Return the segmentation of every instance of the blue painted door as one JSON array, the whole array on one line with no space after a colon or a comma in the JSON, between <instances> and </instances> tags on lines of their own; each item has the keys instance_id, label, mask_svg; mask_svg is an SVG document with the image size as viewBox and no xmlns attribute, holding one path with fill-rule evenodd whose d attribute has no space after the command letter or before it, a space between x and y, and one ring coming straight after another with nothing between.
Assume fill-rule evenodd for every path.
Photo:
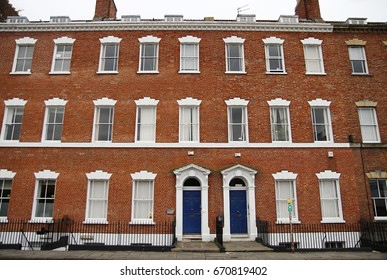
<instances>
[{"instance_id":1,"label":"blue painted door","mask_svg":"<svg viewBox=\"0 0 387 280\"><path fill-rule=\"evenodd\" d=\"M246 191L244 190L232 190L234 191L230 191L230 228L231 234L243 234L247 233L247 210L246 195Z\"/></svg>"},{"instance_id":2,"label":"blue painted door","mask_svg":"<svg viewBox=\"0 0 387 280\"><path fill-rule=\"evenodd\" d=\"M183 234L201 234L201 191L190 190L188 191L183 191Z\"/></svg>"}]
</instances>

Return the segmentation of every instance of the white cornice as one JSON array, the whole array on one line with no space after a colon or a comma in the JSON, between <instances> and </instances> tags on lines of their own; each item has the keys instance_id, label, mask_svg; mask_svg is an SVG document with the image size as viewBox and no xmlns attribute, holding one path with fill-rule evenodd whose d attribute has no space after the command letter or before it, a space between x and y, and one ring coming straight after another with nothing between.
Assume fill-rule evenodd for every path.
<instances>
[{"instance_id":1,"label":"white cornice","mask_svg":"<svg viewBox=\"0 0 387 280\"><path fill-rule=\"evenodd\" d=\"M286 24L275 22L266 22L244 23L229 21L194 21L172 22L153 21L129 22L114 21L110 22L87 22L53 23L44 22L44 23L13 24L5 23L0 23L0 32L53 32L64 31L68 32L89 31L111 31L150 30L193 30L222 31L262 31L266 32L270 31L289 32L333 32L333 25L326 23L308 23Z\"/></svg>"}]
</instances>

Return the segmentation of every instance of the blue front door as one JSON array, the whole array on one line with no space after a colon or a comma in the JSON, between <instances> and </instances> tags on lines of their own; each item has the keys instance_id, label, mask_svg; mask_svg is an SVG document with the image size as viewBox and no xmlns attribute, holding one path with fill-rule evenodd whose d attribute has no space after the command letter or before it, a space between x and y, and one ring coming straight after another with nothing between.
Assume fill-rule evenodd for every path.
<instances>
[{"instance_id":1,"label":"blue front door","mask_svg":"<svg viewBox=\"0 0 387 280\"><path fill-rule=\"evenodd\" d=\"M183 234L201 234L201 191L192 190L183 191Z\"/></svg>"},{"instance_id":2,"label":"blue front door","mask_svg":"<svg viewBox=\"0 0 387 280\"><path fill-rule=\"evenodd\" d=\"M244 190L234 190L230 191L230 230L231 234L243 234L247 233L247 210L246 195L246 191Z\"/></svg>"}]
</instances>

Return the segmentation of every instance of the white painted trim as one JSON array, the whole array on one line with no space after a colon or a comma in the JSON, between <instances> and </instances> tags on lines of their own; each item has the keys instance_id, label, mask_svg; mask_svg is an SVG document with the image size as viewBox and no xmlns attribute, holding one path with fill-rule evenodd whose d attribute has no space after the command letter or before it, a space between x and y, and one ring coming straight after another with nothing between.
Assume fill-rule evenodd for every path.
<instances>
[{"instance_id":1,"label":"white painted trim","mask_svg":"<svg viewBox=\"0 0 387 280\"><path fill-rule=\"evenodd\" d=\"M137 100L135 100L136 105L139 106L157 106L159 102L159 100L153 99L149 97L144 97L144 98Z\"/></svg>"},{"instance_id":2,"label":"white painted trim","mask_svg":"<svg viewBox=\"0 0 387 280\"><path fill-rule=\"evenodd\" d=\"M120 38L113 36L109 36L99 39L102 45L103 44L119 44L121 42L122 38Z\"/></svg>"},{"instance_id":3,"label":"white painted trim","mask_svg":"<svg viewBox=\"0 0 387 280\"><path fill-rule=\"evenodd\" d=\"M149 36L143 37L138 39L140 43L153 43L158 44L160 42L161 38L155 37L151 35L147 35Z\"/></svg>"},{"instance_id":4,"label":"white painted trim","mask_svg":"<svg viewBox=\"0 0 387 280\"><path fill-rule=\"evenodd\" d=\"M56 180L59 175L59 173L54 172L50 170L45 170L38 172L34 173L36 179L39 180L47 179L52 180Z\"/></svg>"},{"instance_id":5,"label":"white painted trim","mask_svg":"<svg viewBox=\"0 0 387 280\"><path fill-rule=\"evenodd\" d=\"M195 37L188 35L190 36L187 36L179 38L178 39L181 44L199 44L201 40L201 38Z\"/></svg>"},{"instance_id":6,"label":"white painted trim","mask_svg":"<svg viewBox=\"0 0 387 280\"><path fill-rule=\"evenodd\" d=\"M94 172L86 173L88 180L109 180L112 175L112 174L105 172L101 170L97 170Z\"/></svg>"},{"instance_id":7,"label":"white painted trim","mask_svg":"<svg viewBox=\"0 0 387 280\"><path fill-rule=\"evenodd\" d=\"M114 30L119 31L139 30L151 32L157 30L184 30L191 31L200 30L211 31L215 30L226 31L243 31L282 32L318 32L333 33L333 25L329 23L321 23L305 22L294 24L287 24L275 22L258 22L248 23L244 22L216 21L190 21L176 22L154 21L129 22L115 21L90 21L76 22L60 23L40 22L19 24L0 24L0 32L50 32L54 31L58 32L71 31L110 31Z\"/></svg>"},{"instance_id":8,"label":"white painted trim","mask_svg":"<svg viewBox=\"0 0 387 280\"><path fill-rule=\"evenodd\" d=\"M186 97L188 98L177 100L177 101L180 107L181 106L200 106L200 105L202 101L202 100L195 99L191 97Z\"/></svg>"},{"instance_id":9,"label":"white painted trim","mask_svg":"<svg viewBox=\"0 0 387 280\"><path fill-rule=\"evenodd\" d=\"M44 101L45 105L48 106L64 106L66 105L68 101L63 99L57 98L54 98Z\"/></svg>"},{"instance_id":10,"label":"white painted trim","mask_svg":"<svg viewBox=\"0 0 387 280\"><path fill-rule=\"evenodd\" d=\"M132 173L131 176L133 180L155 180L157 174L149 172L145 170L141 170L140 172Z\"/></svg>"},{"instance_id":11,"label":"white painted trim","mask_svg":"<svg viewBox=\"0 0 387 280\"><path fill-rule=\"evenodd\" d=\"M53 40L55 42L53 43L57 45L64 44L72 44L74 43L76 39L75 39L68 37L64 36Z\"/></svg>"},{"instance_id":12,"label":"white painted trim","mask_svg":"<svg viewBox=\"0 0 387 280\"><path fill-rule=\"evenodd\" d=\"M24 37L24 38L17 39L15 40L17 45L34 45L36 43L37 39L32 38L28 37Z\"/></svg>"},{"instance_id":13,"label":"white painted trim","mask_svg":"<svg viewBox=\"0 0 387 280\"><path fill-rule=\"evenodd\" d=\"M321 45L323 41L324 40L320 40L312 37L311 37L301 40L302 44L307 45Z\"/></svg>"},{"instance_id":14,"label":"white painted trim","mask_svg":"<svg viewBox=\"0 0 387 280\"><path fill-rule=\"evenodd\" d=\"M233 98L233 99L226 100L225 102L227 105L228 106L247 106L249 102L250 101L248 101L244 99L237 98Z\"/></svg>"},{"instance_id":15,"label":"white painted trim","mask_svg":"<svg viewBox=\"0 0 387 280\"><path fill-rule=\"evenodd\" d=\"M4 101L5 105L6 106L10 106L15 107L20 106L18 107L26 106L24 105L28 102L25 100L17 98L13 98L13 99L6 100Z\"/></svg>"},{"instance_id":16,"label":"white painted trim","mask_svg":"<svg viewBox=\"0 0 387 280\"><path fill-rule=\"evenodd\" d=\"M338 180L340 178L341 174L342 173L333 172L330 170L325 170L325 171L318 173L316 173L317 178L320 180L328 180L326 179Z\"/></svg>"},{"instance_id":17,"label":"white painted trim","mask_svg":"<svg viewBox=\"0 0 387 280\"><path fill-rule=\"evenodd\" d=\"M94 100L93 102L95 106L113 106L115 105L117 101L109 98L103 97L105 98Z\"/></svg>"},{"instance_id":18,"label":"white painted trim","mask_svg":"<svg viewBox=\"0 0 387 280\"><path fill-rule=\"evenodd\" d=\"M0 169L0 179L13 179L15 177L16 173L17 172L13 172L6 169Z\"/></svg>"},{"instance_id":19,"label":"white painted trim","mask_svg":"<svg viewBox=\"0 0 387 280\"><path fill-rule=\"evenodd\" d=\"M245 149L254 148L269 149L276 148L291 149L308 148L312 149L321 148L350 148L352 143L313 142L315 143L294 143L285 142L263 143L247 143L243 142L219 143L194 143L190 142L174 143L166 143L144 142L143 141L126 143L120 142L112 142L106 143L94 142L96 143L88 142L63 142L59 143L25 142L12 141L0 140L0 147L21 148L192 148L219 149L242 148L247 148Z\"/></svg>"},{"instance_id":20,"label":"white painted trim","mask_svg":"<svg viewBox=\"0 0 387 280\"><path fill-rule=\"evenodd\" d=\"M274 180L296 180L298 174L292 172L286 171L288 170L284 170L271 175L276 179Z\"/></svg>"},{"instance_id":21,"label":"white painted trim","mask_svg":"<svg viewBox=\"0 0 387 280\"><path fill-rule=\"evenodd\" d=\"M270 107L274 107L278 106L279 107L287 107L289 106L291 102L287 100L285 100L281 98L277 98L269 101L266 102L268 103Z\"/></svg>"},{"instance_id":22,"label":"white painted trim","mask_svg":"<svg viewBox=\"0 0 387 280\"><path fill-rule=\"evenodd\" d=\"M230 37L224 38L223 41L227 44L243 44L245 41L246 40L240 37L232 36Z\"/></svg>"},{"instance_id":23,"label":"white painted trim","mask_svg":"<svg viewBox=\"0 0 387 280\"><path fill-rule=\"evenodd\" d=\"M280 38L274 37L268 37L270 38L263 39L261 40L265 43L263 44L278 44L282 45L283 44L285 40Z\"/></svg>"}]
</instances>

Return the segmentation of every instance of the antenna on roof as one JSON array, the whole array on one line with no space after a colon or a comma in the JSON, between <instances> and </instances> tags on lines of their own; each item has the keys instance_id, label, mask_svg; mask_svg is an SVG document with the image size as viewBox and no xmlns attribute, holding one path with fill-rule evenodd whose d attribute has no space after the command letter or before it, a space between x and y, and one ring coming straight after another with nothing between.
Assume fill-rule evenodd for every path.
<instances>
[{"instance_id":1,"label":"antenna on roof","mask_svg":"<svg viewBox=\"0 0 387 280\"><path fill-rule=\"evenodd\" d=\"M247 4L238 8L237 9L237 13L239 16L240 13L250 9L249 7L248 9L249 4Z\"/></svg>"}]
</instances>

